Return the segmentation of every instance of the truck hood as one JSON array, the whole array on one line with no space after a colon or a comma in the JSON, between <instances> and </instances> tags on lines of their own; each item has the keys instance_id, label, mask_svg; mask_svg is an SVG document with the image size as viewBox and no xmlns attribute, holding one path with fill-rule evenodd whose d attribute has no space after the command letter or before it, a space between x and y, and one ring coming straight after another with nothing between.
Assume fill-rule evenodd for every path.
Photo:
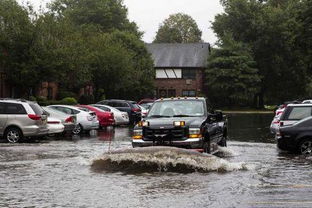
<instances>
[{"instance_id":1,"label":"truck hood","mask_svg":"<svg viewBox=\"0 0 312 208\"><path fill-rule=\"evenodd\" d=\"M143 120L150 122L149 123L150 128L154 129L163 128L172 128L174 127L173 123L176 121L184 121L186 126L191 127L201 127L202 123L205 121L206 117L172 117L168 118L147 118Z\"/></svg>"}]
</instances>

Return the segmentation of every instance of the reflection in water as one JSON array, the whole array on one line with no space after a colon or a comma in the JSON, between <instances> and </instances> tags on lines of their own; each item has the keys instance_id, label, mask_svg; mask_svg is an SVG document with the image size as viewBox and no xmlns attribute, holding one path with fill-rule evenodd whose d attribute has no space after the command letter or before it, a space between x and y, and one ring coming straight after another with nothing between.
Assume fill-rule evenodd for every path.
<instances>
[{"instance_id":1,"label":"reflection in water","mask_svg":"<svg viewBox=\"0 0 312 208\"><path fill-rule=\"evenodd\" d=\"M266 113L267 114L228 114L229 126L229 139L237 141L260 142L270 143L274 142L274 137L270 132L269 128L272 120L274 116L274 114L270 114Z\"/></svg>"}]
</instances>

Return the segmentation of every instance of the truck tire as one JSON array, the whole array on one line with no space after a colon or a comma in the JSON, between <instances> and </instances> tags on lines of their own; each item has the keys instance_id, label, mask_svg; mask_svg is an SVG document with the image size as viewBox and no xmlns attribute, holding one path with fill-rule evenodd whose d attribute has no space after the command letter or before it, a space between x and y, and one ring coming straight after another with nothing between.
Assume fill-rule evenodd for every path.
<instances>
[{"instance_id":1,"label":"truck tire","mask_svg":"<svg viewBox=\"0 0 312 208\"><path fill-rule=\"evenodd\" d=\"M223 136L222 139L218 144L219 146L223 147L227 147L227 136Z\"/></svg>"},{"instance_id":2,"label":"truck tire","mask_svg":"<svg viewBox=\"0 0 312 208\"><path fill-rule=\"evenodd\" d=\"M205 139L203 143L203 152L209 154L211 153L211 144L210 139Z\"/></svg>"}]
</instances>

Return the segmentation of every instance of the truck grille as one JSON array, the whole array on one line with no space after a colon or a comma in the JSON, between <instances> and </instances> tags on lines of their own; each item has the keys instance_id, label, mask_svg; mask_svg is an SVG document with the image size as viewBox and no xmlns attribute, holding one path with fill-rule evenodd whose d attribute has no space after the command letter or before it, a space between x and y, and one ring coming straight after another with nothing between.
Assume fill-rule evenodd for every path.
<instances>
[{"instance_id":1,"label":"truck grille","mask_svg":"<svg viewBox=\"0 0 312 208\"><path fill-rule=\"evenodd\" d=\"M165 129L155 129L145 128L143 131L144 138L148 139L149 140L153 140L158 138L156 137L161 137L166 140L182 139L186 134L186 129L184 128Z\"/></svg>"}]
</instances>

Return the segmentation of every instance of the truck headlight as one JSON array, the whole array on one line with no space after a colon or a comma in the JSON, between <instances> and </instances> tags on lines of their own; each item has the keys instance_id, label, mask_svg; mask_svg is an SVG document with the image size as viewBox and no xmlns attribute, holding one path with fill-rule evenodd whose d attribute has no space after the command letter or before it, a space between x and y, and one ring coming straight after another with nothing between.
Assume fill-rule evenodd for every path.
<instances>
[{"instance_id":1,"label":"truck headlight","mask_svg":"<svg viewBox=\"0 0 312 208\"><path fill-rule=\"evenodd\" d=\"M185 121L174 121L173 124L175 127L181 126L185 126Z\"/></svg>"},{"instance_id":2,"label":"truck headlight","mask_svg":"<svg viewBox=\"0 0 312 208\"><path fill-rule=\"evenodd\" d=\"M142 139L143 137L143 133L142 129L138 129L133 131L133 134L132 138L135 139Z\"/></svg>"},{"instance_id":3,"label":"truck headlight","mask_svg":"<svg viewBox=\"0 0 312 208\"><path fill-rule=\"evenodd\" d=\"M189 133L188 137L191 138L201 138L202 137L200 128L189 128Z\"/></svg>"},{"instance_id":4,"label":"truck headlight","mask_svg":"<svg viewBox=\"0 0 312 208\"><path fill-rule=\"evenodd\" d=\"M139 127L148 127L149 126L149 122L147 121L139 121L138 124Z\"/></svg>"}]
</instances>

